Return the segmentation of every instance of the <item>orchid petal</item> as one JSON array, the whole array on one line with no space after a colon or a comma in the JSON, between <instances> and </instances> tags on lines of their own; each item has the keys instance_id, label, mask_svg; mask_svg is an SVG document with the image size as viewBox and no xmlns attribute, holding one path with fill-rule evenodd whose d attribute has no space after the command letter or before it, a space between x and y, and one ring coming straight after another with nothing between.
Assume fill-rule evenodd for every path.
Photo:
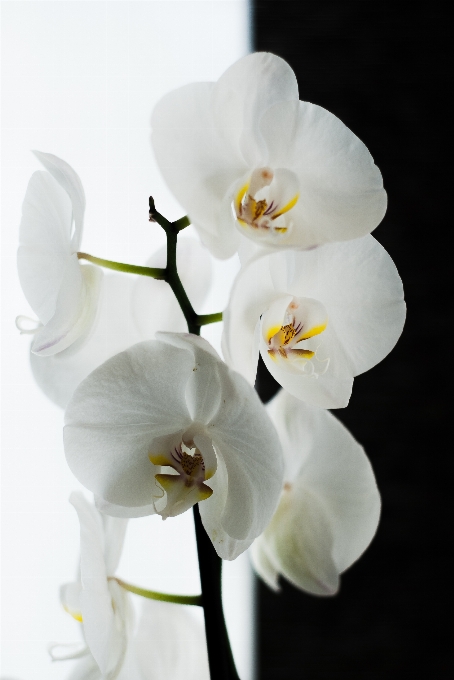
<instances>
[{"instance_id":1,"label":"orchid petal","mask_svg":"<svg viewBox=\"0 0 454 680\"><path fill-rule=\"evenodd\" d=\"M295 275L288 292L314 298L320 300L326 307L329 318L329 325L333 327L345 354L352 375L357 375L371 368L382 360L392 349L401 335L405 319L405 306L401 279L391 258L382 246L370 235L344 243L329 244L310 252L288 253L289 259L295 258Z\"/></svg>"},{"instance_id":2,"label":"orchid petal","mask_svg":"<svg viewBox=\"0 0 454 680\"><path fill-rule=\"evenodd\" d=\"M176 604L153 601L145 601L142 605L142 612L137 635L133 643L136 657L141 672L140 677L144 680L210 680L205 635L202 623L188 611ZM129 680L129 676L124 679Z\"/></svg>"},{"instance_id":3,"label":"orchid petal","mask_svg":"<svg viewBox=\"0 0 454 680\"><path fill-rule=\"evenodd\" d=\"M333 594L337 589L338 575L359 558L371 541L377 528L380 511L380 499L372 469L363 449L340 422L327 411L311 407L283 391L268 405L268 410L278 431L283 448L286 467L284 492L275 516L254 548L256 556L264 554L276 570L297 586L315 594ZM257 566L261 570L260 558Z\"/></svg>"},{"instance_id":4,"label":"orchid petal","mask_svg":"<svg viewBox=\"0 0 454 680\"><path fill-rule=\"evenodd\" d=\"M75 224L74 234L72 240L72 248L73 252L79 251L82 236L83 222L86 202L84 190L80 179L78 175L68 163L54 155L34 150L34 154L46 169L55 179L71 199L72 207L72 213Z\"/></svg>"},{"instance_id":5,"label":"orchid petal","mask_svg":"<svg viewBox=\"0 0 454 680\"><path fill-rule=\"evenodd\" d=\"M185 399L184 387L193 369L193 357L189 351L182 351L161 342L150 341L140 343L108 360L79 385L66 411L65 446L68 464L78 479L89 489L110 503L134 508L151 504L156 490L153 468L148 457L152 440L184 431L191 422Z\"/></svg>"},{"instance_id":6,"label":"orchid petal","mask_svg":"<svg viewBox=\"0 0 454 680\"><path fill-rule=\"evenodd\" d=\"M18 251L17 260L20 283L28 302L43 324L47 323L54 315L57 296L70 255L70 238L72 211L70 199L66 193L48 173L41 171L34 173L29 182L22 208L22 218L20 226L20 246Z\"/></svg>"},{"instance_id":7,"label":"orchid petal","mask_svg":"<svg viewBox=\"0 0 454 680\"><path fill-rule=\"evenodd\" d=\"M248 165L259 164L266 152L266 148L258 127L262 115L277 102L298 100L298 86L295 74L289 65L281 58L270 53L252 53L239 60L226 70L215 85L213 95L213 104L214 116L219 128L228 131L232 147L235 139Z\"/></svg>"},{"instance_id":8,"label":"orchid petal","mask_svg":"<svg viewBox=\"0 0 454 680\"><path fill-rule=\"evenodd\" d=\"M383 186L382 176L366 146L333 114L319 106L305 102L286 102L282 101L266 111L261 119L260 128L268 146L269 158L268 163L276 167L287 167L299 177L299 198L294 214L294 231L287 243L288 247L295 245L307 247L329 242L353 239L369 234L382 220L386 211L387 199Z\"/></svg>"},{"instance_id":9,"label":"orchid petal","mask_svg":"<svg viewBox=\"0 0 454 680\"><path fill-rule=\"evenodd\" d=\"M274 512L276 501L282 482L282 465L280 445L273 426L267 417L259 398L242 377L221 365L222 397L223 406L209 424L209 431L217 454L225 463L228 479L228 494L221 521L222 528L233 538L240 540L254 538L261 533Z\"/></svg>"},{"instance_id":10,"label":"orchid petal","mask_svg":"<svg viewBox=\"0 0 454 680\"><path fill-rule=\"evenodd\" d=\"M85 637L88 645L103 675L113 679L121 666L126 651L128 610L127 595L114 580L109 582L105 554L105 538L102 518L94 507L90 505L81 493L72 493L70 500L78 514L80 523L81 549L81 578L83 590L80 597ZM117 520L112 520L123 530L124 522ZM115 603L115 610L112 604L113 599Z\"/></svg>"},{"instance_id":11,"label":"orchid petal","mask_svg":"<svg viewBox=\"0 0 454 680\"><path fill-rule=\"evenodd\" d=\"M246 267L242 268L236 278L231 291L229 304L223 315L224 324L223 337L223 351L225 358L229 365L239 372L253 385L255 381L257 366L258 352L254 342L255 328L260 316L268 307L271 301L279 295L274 288L269 258L261 257L250 262Z\"/></svg>"},{"instance_id":12,"label":"orchid petal","mask_svg":"<svg viewBox=\"0 0 454 680\"><path fill-rule=\"evenodd\" d=\"M74 343L65 350L51 356L45 357L30 353L30 361L34 378L46 396L59 406L65 408L69 402L76 388L85 377L106 360L112 356L145 338L140 335L131 316L132 296L135 286L134 279L118 274L109 274L103 277L98 316L88 340L84 337Z\"/></svg>"},{"instance_id":13,"label":"orchid petal","mask_svg":"<svg viewBox=\"0 0 454 680\"><path fill-rule=\"evenodd\" d=\"M68 261L57 298L55 314L46 325L39 329L34 336L30 351L41 356L49 356L65 349L90 330L95 320L102 276L102 272L99 268L88 265L80 266L76 255L73 255Z\"/></svg>"},{"instance_id":14,"label":"orchid petal","mask_svg":"<svg viewBox=\"0 0 454 680\"><path fill-rule=\"evenodd\" d=\"M265 550L265 542L259 537L252 545L250 551L250 555L253 566L256 572L268 587L278 593L280 589L278 581L279 577L279 567L276 567L271 559L272 555L268 556Z\"/></svg>"},{"instance_id":15,"label":"orchid petal","mask_svg":"<svg viewBox=\"0 0 454 680\"><path fill-rule=\"evenodd\" d=\"M212 83L197 83L185 86L166 95L155 107L152 118L152 144L155 155L162 173L177 199L188 213L195 227L213 233L213 225L217 220L222 201L229 186L248 169L239 152L233 154L218 134L210 115L213 87ZM227 252L224 257L228 257L234 252Z\"/></svg>"}]
</instances>

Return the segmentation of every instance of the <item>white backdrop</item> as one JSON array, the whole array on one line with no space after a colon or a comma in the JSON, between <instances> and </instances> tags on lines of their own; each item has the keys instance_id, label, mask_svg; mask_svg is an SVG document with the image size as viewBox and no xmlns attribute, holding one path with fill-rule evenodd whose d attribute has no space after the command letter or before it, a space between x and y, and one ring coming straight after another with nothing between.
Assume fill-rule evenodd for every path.
<instances>
[{"instance_id":1,"label":"white backdrop","mask_svg":"<svg viewBox=\"0 0 454 680\"><path fill-rule=\"evenodd\" d=\"M32 148L56 154L71 164L82 178L87 200L83 250L105 258L140 264L165 241L159 226L148 223L148 195L153 193L159 210L172 220L184 215L159 177L150 146L150 115L154 104L166 91L194 80L215 80L230 64L250 50L247 0L170 0L137 2L61 1L2 2L2 397L3 401L2 464L2 675L23 680L49 680L68 677L72 662L50 663L46 648L50 641L70 642L79 639L78 624L62 610L58 596L59 585L75 579L78 555L78 525L75 512L67 501L70 491L80 487L65 464L61 438L63 412L45 398L33 381L29 365L29 337L19 335L13 322L18 313L33 316L19 287L15 259L22 202L30 175L41 166L30 152ZM198 593L200 588L191 513L164 522L157 517L131 520L118 576L143 587L182 593ZM245 680L252 678L252 599L249 563L246 556L227 566L225 582L226 613L241 677ZM238 267L236 258L216 265L216 286L201 312L219 311L225 305L231 280ZM212 326L204 333L219 350L219 327Z\"/></svg>"}]
</instances>

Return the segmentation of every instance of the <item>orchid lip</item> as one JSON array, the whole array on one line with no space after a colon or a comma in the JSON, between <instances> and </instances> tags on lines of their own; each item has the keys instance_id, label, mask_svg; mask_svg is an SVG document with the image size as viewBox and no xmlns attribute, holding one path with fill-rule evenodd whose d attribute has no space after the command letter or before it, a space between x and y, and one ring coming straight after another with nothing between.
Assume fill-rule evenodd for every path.
<instances>
[{"instance_id":1,"label":"orchid lip","mask_svg":"<svg viewBox=\"0 0 454 680\"><path fill-rule=\"evenodd\" d=\"M276 174L269 166L255 169L249 180L239 188L235 196L232 206L234 217L241 226L253 232L257 235L278 237L288 233L292 226L292 222L286 214L295 206L299 198L299 193L295 191L290 198L278 198L276 192L283 194L276 188Z\"/></svg>"},{"instance_id":2,"label":"orchid lip","mask_svg":"<svg viewBox=\"0 0 454 680\"><path fill-rule=\"evenodd\" d=\"M157 512L165 519L171 516L175 516L184 512L195 504L209 498L214 491L204 483L215 473L205 470L205 462L201 453L191 441L189 446L182 441L178 447L166 454L150 454L149 459L154 464L165 468L169 467L173 470L169 473L161 473L155 474L156 481L166 495L166 505Z\"/></svg>"},{"instance_id":3,"label":"orchid lip","mask_svg":"<svg viewBox=\"0 0 454 680\"><path fill-rule=\"evenodd\" d=\"M295 369L316 378L326 372L330 359L320 360L316 355L320 344L315 348L313 341L307 346L308 341L324 332L328 323L328 319L325 308L320 302L307 298L297 298L293 297L285 310L282 321L275 323L282 313L272 307L263 317L263 336L266 343L268 355L275 361L284 361L289 368ZM313 358L322 364L321 370L317 370Z\"/></svg>"}]
</instances>

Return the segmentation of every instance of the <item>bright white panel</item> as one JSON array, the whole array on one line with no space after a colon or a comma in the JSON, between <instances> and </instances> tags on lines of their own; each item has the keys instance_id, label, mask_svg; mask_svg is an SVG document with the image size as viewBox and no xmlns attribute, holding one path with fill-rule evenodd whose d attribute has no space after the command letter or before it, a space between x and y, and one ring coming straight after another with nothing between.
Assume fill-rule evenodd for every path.
<instances>
[{"instance_id":1,"label":"bright white panel","mask_svg":"<svg viewBox=\"0 0 454 680\"><path fill-rule=\"evenodd\" d=\"M132 2L64 1L2 2L2 312L3 374L2 543L2 676L24 680L51 680L68 676L73 662L50 663L46 648L50 641L70 642L79 639L78 625L61 609L58 597L59 584L75 579L78 555L78 525L75 512L67 501L71 491L80 487L65 464L61 440L62 412L45 399L33 382L28 359L29 340L17 332L13 321L18 314L32 315L18 284L15 259L22 202L30 175L41 167L30 152L31 148L53 153L67 160L78 172L86 189L87 205L83 250L102 257L140 264L165 241L159 226L148 223L148 196L153 193L159 210L173 220L183 214L160 177L151 153L149 121L153 105L165 91L195 80L215 80L230 64L249 51L247 2L240 0L175 0ZM200 591L191 514L163 522L157 517L131 521L124 553L118 572L124 579L146 587L185 593ZM227 616L242 679L251 678L252 601L249 566L244 558L229 566L226 579ZM201 312L219 311L227 301L229 286L238 267L237 259L217 264L215 287ZM220 327L207 327L206 335L219 348Z\"/></svg>"}]
</instances>

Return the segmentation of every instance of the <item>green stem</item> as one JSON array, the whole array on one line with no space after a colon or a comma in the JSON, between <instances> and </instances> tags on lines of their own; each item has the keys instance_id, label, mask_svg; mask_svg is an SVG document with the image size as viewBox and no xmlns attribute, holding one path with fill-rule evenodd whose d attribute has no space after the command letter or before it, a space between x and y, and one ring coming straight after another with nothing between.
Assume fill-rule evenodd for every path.
<instances>
[{"instance_id":1,"label":"green stem","mask_svg":"<svg viewBox=\"0 0 454 680\"><path fill-rule=\"evenodd\" d=\"M91 262L99 266L117 271L151 277L157 279L165 280L165 274L166 270L162 268L153 268L128 264L102 259L83 252L78 252L77 255L78 259L83 259Z\"/></svg>"},{"instance_id":2,"label":"green stem","mask_svg":"<svg viewBox=\"0 0 454 680\"><path fill-rule=\"evenodd\" d=\"M223 318L223 314L222 312L218 312L218 313L207 314L203 315L198 315L197 318L197 322L200 326L218 322L221 322Z\"/></svg>"},{"instance_id":3,"label":"green stem","mask_svg":"<svg viewBox=\"0 0 454 680\"><path fill-rule=\"evenodd\" d=\"M169 594L145 589L129 584L120 579L115 577L114 579L123 589L140 596L150 599L178 604L187 605L202 606L202 596L200 595L189 596Z\"/></svg>"}]
</instances>

